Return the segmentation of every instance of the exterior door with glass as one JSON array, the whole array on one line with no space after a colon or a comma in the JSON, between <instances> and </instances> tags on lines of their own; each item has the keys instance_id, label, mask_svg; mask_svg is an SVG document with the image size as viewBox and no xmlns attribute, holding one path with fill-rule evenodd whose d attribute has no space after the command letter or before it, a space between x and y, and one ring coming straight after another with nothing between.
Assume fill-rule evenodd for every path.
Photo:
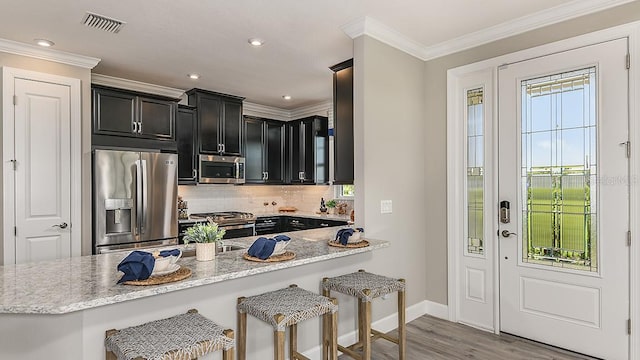
<instances>
[{"instance_id":1,"label":"exterior door with glass","mask_svg":"<svg viewBox=\"0 0 640 360\"><path fill-rule=\"evenodd\" d=\"M504 66L499 69L498 109L499 162L498 199L509 204L510 220L500 217L499 231L500 303L500 325L501 331L598 357L609 359L629 359L628 321L629 317L629 248L627 242L629 226L628 127L628 71L625 65L628 48L627 39L620 39Z\"/></svg>"}]
</instances>

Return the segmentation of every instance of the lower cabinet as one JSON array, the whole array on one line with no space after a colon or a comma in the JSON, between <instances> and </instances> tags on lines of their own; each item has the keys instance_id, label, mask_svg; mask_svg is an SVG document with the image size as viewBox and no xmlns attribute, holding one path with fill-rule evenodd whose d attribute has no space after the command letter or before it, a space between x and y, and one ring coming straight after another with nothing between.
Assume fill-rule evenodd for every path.
<instances>
[{"instance_id":1,"label":"lower cabinet","mask_svg":"<svg viewBox=\"0 0 640 360\"><path fill-rule=\"evenodd\" d=\"M262 235L280 233L327 227L342 226L347 225L347 221L341 220L322 219L291 216L282 215L284 216L279 216L259 217L256 221L256 235Z\"/></svg>"}]
</instances>

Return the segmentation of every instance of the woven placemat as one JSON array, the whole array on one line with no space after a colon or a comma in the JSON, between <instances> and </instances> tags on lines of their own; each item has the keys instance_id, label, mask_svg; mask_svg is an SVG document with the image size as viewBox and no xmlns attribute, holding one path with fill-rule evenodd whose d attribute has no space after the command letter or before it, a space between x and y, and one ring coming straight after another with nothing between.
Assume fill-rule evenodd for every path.
<instances>
[{"instance_id":1,"label":"woven placemat","mask_svg":"<svg viewBox=\"0 0 640 360\"><path fill-rule=\"evenodd\" d=\"M337 247L342 248L360 248L369 246L369 242L366 240L362 240L358 242L354 243L347 243L346 245L342 245L341 243L330 240L328 243L329 246Z\"/></svg>"},{"instance_id":2,"label":"woven placemat","mask_svg":"<svg viewBox=\"0 0 640 360\"><path fill-rule=\"evenodd\" d=\"M177 271L170 274L149 277L148 279L142 280L135 280L123 282L123 284L128 285L143 286L156 285L168 283L182 280L187 278L191 276L192 272L189 268L185 267L181 267Z\"/></svg>"},{"instance_id":3,"label":"woven placemat","mask_svg":"<svg viewBox=\"0 0 640 360\"><path fill-rule=\"evenodd\" d=\"M294 259L296 255L292 252L291 251L287 251L282 254L274 256L272 256L264 260L260 259L261 258L251 256L247 253L243 253L243 258L250 261L261 262L277 262L286 261Z\"/></svg>"}]
</instances>

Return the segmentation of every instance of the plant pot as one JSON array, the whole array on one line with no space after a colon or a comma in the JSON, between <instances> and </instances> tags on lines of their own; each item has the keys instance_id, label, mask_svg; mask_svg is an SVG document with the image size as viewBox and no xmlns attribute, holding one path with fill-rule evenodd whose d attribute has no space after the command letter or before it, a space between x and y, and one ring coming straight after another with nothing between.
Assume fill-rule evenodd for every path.
<instances>
[{"instance_id":1,"label":"plant pot","mask_svg":"<svg viewBox=\"0 0 640 360\"><path fill-rule=\"evenodd\" d=\"M196 261L209 261L214 260L215 256L216 247L216 243L196 243Z\"/></svg>"}]
</instances>

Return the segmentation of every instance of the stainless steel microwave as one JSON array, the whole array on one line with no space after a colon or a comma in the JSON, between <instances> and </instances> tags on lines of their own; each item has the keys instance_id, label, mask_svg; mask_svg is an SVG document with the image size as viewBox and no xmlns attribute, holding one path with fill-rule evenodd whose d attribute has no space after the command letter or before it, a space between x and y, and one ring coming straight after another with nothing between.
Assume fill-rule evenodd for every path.
<instances>
[{"instance_id":1,"label":"stainless steel microwave","mask_svg":"<svg viewBox=\"0 0 640 360\"><path fill-rule=\"evenodd\" d=\"M199 160L199 183L224 184L245 184L245 158L243 157L207 155L200 155Z\"/></svg>"}]
</instances>

